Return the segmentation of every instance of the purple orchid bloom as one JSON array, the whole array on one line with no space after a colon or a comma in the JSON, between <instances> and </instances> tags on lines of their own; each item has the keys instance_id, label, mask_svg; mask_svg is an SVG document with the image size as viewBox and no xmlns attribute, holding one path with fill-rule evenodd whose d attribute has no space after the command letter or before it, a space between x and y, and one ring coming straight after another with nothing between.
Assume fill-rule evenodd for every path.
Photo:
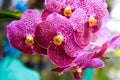
<instances>
[{"instance_id":1,"label":"purple orchid bloom","mask_svg":"<svg viewBox=\"0 0 120 80\"><path fill-rule=\"evenodd\" d=\"M75 10L69 20L70 20L72 25L73 25L74 33L74 37L75 41L80 47L84 47L88 45L90 41L91 37L91 35L90 37L91 32L89 28L86 24L87 23L87 19L86 14L84 10L80 8L79 8Z\"/></svg>"},{"instance_id":2,"label":"purple orchid bloom","mask_svg":"<svg viewBox=\"0 0 120 80\"><path fill-rule=\"evenodd\" d=\"M96 13L102 12L99 14L103 14L103 17L106 13L105 12L107 9L106 2L103 0L96 0L98 1L94 0L45 0L45 4L46 8L42 13L43 13L41 17L42 17L42 20L45 20L50 13L56 12L64 16L69 17L71 16L75 9L76 11L77 8L81 8L85 10L86 12L87 13L88 13L92 16L96 16L96 14L100 16L100 15Z\"/></svg>"},{"instance_id":3,"label":"purple orchid bloom","mask_svg":"<svg viewBox=\"0 0 120 80\"><path fill-rule=\"evenodd\" d=\"M111 38L105 40L101 48L101 45L98 43L91 44L94 46L94 47L92 51L94 54L93 58L101 57L102 58L109 59L108 55L107 57L105 53L111 52L112 50L112 52L119 48L120 46L120 34L119 34L117 35L116 35ZM103 37L104 37L104 36L103 35ZM107 41L106 42L106 40L107 40Z\"/></svg>"},{"instance_id":4,"label":"purple orchid bloom","mask_svg":"<svg viewBox=\"0 0 120 80\"><path fill-rule=\"evenodd\" d=\"M24 12L20 20L18 20L14 21L7 26L7 36L11 45L17 49L24 53L32 54L35 52L37 52L41 54L47 54L52 63L56 65L59 68L52 69L52 71L57 71L62 72L59 74L62 74L72 69L74 70L73 75L76 79L80 79L81 77L82 71L87 68L100 68L104 67L104 62L98 58L108 59L106 58L108 58L104 53L108 50L113 50L117 49L120 45L120 40L119 42L120 35L115 36L109 40L110 36L110 32L109 31L105 25L109 18L109 14L107 8L105 0L45 0L45 3L46 9L42 12L41 16L34 10L30 10L30 9ZM101 43L104 45L99 45L99 43ZM87 51L90 50L92 51Z\"/></svg>"},{"instance_id":5,"label":"purple orchid bloom","mask_svg":"<svg viewBox=\"0 0 120 80\"><path fill-rule=\"evenodd\" d=\"M88 28L90 28L93 33L94 31L94 33L100 29L108 20L109 18L109 14L107 9L106 2L103 0L86 0L88 1L84 0L53 0L55 1L51 0L51 1L46 0L46 2L45 2L47 10L44 11L42 16L42 18L43 16L45 21L45 16L49 15L50 13L46 11L49 10L51 12L56 12L60 13L61 11L61 10L65 10L65 8L69 6L66 5L69 5L70 6L72 10L72 14L70 15L71 17L71 23L75 24L77 24L73 26L75 27L81 27L79 28L80 32L82 30L80 29L83 25L87 30L86 30L84 31L91 32L89 31L88 30ZM53 4L57 6L57 5L60 6L62 7L57 8L59 7L51 7L49 6L53 6ZM88 40L84 43L85 44L83 45L88 44L89 36L87 38ZM69 7L67 11L69 12ZM77 9L80 8L84 10ZM87 32L82 31L85 33ZM65 11L62 11L62 13L63 12ZM59 5L58 3L59 1ZM59 10L57 10L58 8ZM87 28L85 27L89 27Z\"/></svg>"},{"instance_id":6,"label":"purple orchid bloom","mask_svg":"<svg viewBox=\"0 0 120 80\"><path fill-rule=\"evenodd\" d=\"M91 53L90 54L87 54L87 56L85 54L84 55L83 54L81 56L79 56L79 60L76 59L73 61L75 63L71 65L69 67L59 68L60 67L52 69L52 71L55 71L55 72L60 72L60 75L66 72L68 72L68 71L73 70L74 72L73 73L74 78L79 79L82 78L82 75L81 74L82 74L83 70L85 70L86 68L101 68L104 67L104 62L103 61L97 58L93 58L92 59L90 58ZM89 58L88 60L87 58ZM79 60L81 60L80 62ZM75 60L77 60L75 61ZM89 56L88 55L89 55ZM76 63L76 64L75 64Z\"/></svg>"},{"instance_id":7,"label":"purple orchid bloom","mask_svg":"<svg viewBox=\"0 0 120 80\"><path fill-rule=\"evenodd\" d=\"M64 7L66 12L66 6L68 11L69 9L69 7L65 5L71 4L69 5L72 6L73 6L73 3L72 3L68 0L49 0L51 1L46 0L46 2L45 2L47 9L42 13L46 15L40 15L45 18L44 19L45 21L41 22L43 23L38 24L35 34L35 39L36 37L37 41L40 45L42 47L46 49L48 49L47 52L50 59L54 64L60 67L64 67L69 66L69 65L73 59L78 56L79 52L83 50L80 49L88 46L91 41L92 37L91 35L92 35L96 32L93 32L93 28L92 27L96 26L98 27L102 25L97 19L101 19L102 22L102 17L103 19L105 15L106 17L107 9L106 7L100 7L102 3L103 4L105 5L105 2L100 1L96 1L96 2L93 0L87 2L88 5L84 4L85 6L85 8L79 8L80 6L76 8L74 6L74 10L70 16L71 16L70 18L64 17L66 15L63 13L61 16L61 11ZM62 59L63 61L58 60L57 62L56 59L59 59L63 58L59 55L63 52L68 55L67 56L72 59L67 63L66 61L68 60L63 60L66 59L68 58L66 57L63 59ZM86 9L89 12L87 13L86 14ZM59 62L61 62L65 65L60 65L62 64ZM95 30L98 31L98 28ZM58 51L62 51L61 52L58 52ZM83 4L83 3L81 4L82 6ZM88 7L92 6L91 7L91 8ZM75 3L77 4L76 1ZM64 51L65 48L65 53ZM64 64L65 61L66 63ZM84 0L82 1L84 2ZM64 10L62 11L64 12ZM62 16L63 14L64 16ZM56 57L55 55L56 53ZM72 56L73 58L71 58ZM60 4L57 4L58 3ZM48 11L49 10L51 11ZM103 13L100 13L101 12Z\"/></svg>"},{"instance_id":8,"label":"purple orchid bloom","mask_svg":"<svg viewBox=\"0 0 120 80\"><path fill-rule=\"evenodd\" d=\"M94 35L94 33L98 32L104 24L108 21L109 17L109 14L107 9L106 2L103 0L86 0L88 1L84 0L48 0L50 1L46 0L45 1L46 9L43 11L41 15L42 19L43 20L47 20L45 19L49 16L48 15L54 12L56 12L62 15L70 18L69 21L70 19L72 26L73 24L73 29L75 30L74 33L74 38L76 43L82 48L88 46L88 45L90 42L92 38L91 34L92 35Z\"/></svg>"},{"instance_id":9,"label":"purple orchid bloom","mask_svg":"<svg viewBox=\"0 0 120 80\"><path fill-rule=\"evenodd\" d=\"M45 4L46 8L42 13L41 18L42 16L42 20L45 20L49 14L53 13L54 12L60 13L62 15L66 15L64 16L68 17L72 15L72 11L71 6L73 5L74 1L75 0L45 0Z\"/></svg>"},{"instance_id":10,"label":"purple orchid bloom","mask_svg":"<svg viewBox=\"0 0 120 80\"><path fill-rule=\"evenodd\" d=\"M120 47L120 34L113 36L109 41L108 39L108 44L109 48L108 46L108 51L114 51Z\"/></svg>"},{"instance_id":11,"label":"purple orchid bloom","mask_svg":"<svg viewBox=\"0 0 120 80\"><path fill-rule=\"evenodd\" d=\"M94 38L93 42L97 43L102 44L107 41L111 38L111 34L110 30L106 27L101 28L98 32L97 32L93 34L92 38ZM106 35L105 36L105 34L106 34ZM96 38L96 39L95 40L95 38Z\"/></svg>"},{"instance_id":12,"label":"purple orchid bloom","mask_svg":"<svg viewBox=\"0 0 120 80\"><path fill-rule=\"evenodd\" d=\"M87 68L100 68L104 67L104 62L103 61L99 59L99 57L103 57L102 56L105 52L107 48L107 43L104 43L106 44L102 44L104 45L100 48L101 47L93 49L93 51L91 52L85 52L85 51L80 53L72 62L71 65L70 65L67 67L60 68L60 67L52 69L52 71L59 72L60 72L60 75L73 69L74 70L73 74L74 78L79 79L82 77L81 75L84 69L85 70Z\"/></svg>"},{"instance_id":13,"label":"purple orchid bloom","mask_svg":"<svg viewBox=\"0 0 120 80\"><path fill-rule=\"evenodd\" d=\"M97 34L92 32L93 30L93 28L89 26L89 18L87 14L83 9L79 8L75 10L71 16L69 20L70 20L72 25L73 25L74 33L74 37L75 41L80 47L84 47L88 46L88 45L92 39L93 35L92 37L91 35ZM103 26L98 24L97 26L97 22L96 25L97 27L101 26ZM96 19L93 19L93 25L95 20L95 23L96 21ZM96 31L98 31L98 28L96 28ZM45 14L46 16L46 13L43 14ZM92 23L91 24L92 26ZM47 15L48 13L49 14L48 12Z\"/></svg>"},{"instance_id":14,"label":"purple orchid bloom","mask_svg":"<svg viewBox=\"0 0 120 80\"><path fill-rule=\"evenodd\" d=\"M41 22L40 16L39 15L37 11L33 10L29 10L31 9L27 10L23 13L23 14L20 20L17 20L10 23L7 27L7 36L11 45L15 48L19 50L24 53L33 54L31 53L38 52L44 54L46 54L46 49L44 49L40 47L39 46L39 45L36 41L34 37L35 36L34 34L36 27L36 25L40 22Z\"/></svg>"},{"instance_id":15,"label":"purple orchid bloom","mask_svg":"<svg viewBox=\"0 0 120 80\"><path fill-rule=\"evenodd\" d=\"M107 9L106 3L101 0L96 0L98 1L94 0L90 0L89 4L88 2L89 11L87 16L89 16L88 19L88 24L92 31L94 33L100 29L101 27L105 27L104 26L109 19L109 13Z\"/></svg>"},{"instance_id":16,"label":"purple orchid bloom","mask_svg":"<svg viewBox=\"0 0 120 80\"><path fill-rule=\"evenodd\" d=\"M72 28L75 30L74 34L75 42L81 47L83 47L88 46L88 45L91 41L94 36L91 35L93 35L97 33L97 32L101 30L101 28L105 28L101 26L105 26L102 24L105 24L105 22L103 22L106 17L107 15L108 17L108 12L106 8L105 9L104 11L104 7L101 9L100 4L100 3L96 6L100 7L100 8L97 9L99 10L97 10L93 8L93 10L91 9L92 10L88 10L87 14L85 10L81 8L77 8L73 13L70 18L71 23L74 27ZM85 6L87 7L90 6L92 7L97 2L97 1L93 3L92 0L91 0L89 4L90 5Z\"/></svg>"},{"instance_id":17,"label":"purple orchid bloom","mask_svg":"<svg viewBox=\"0 0 120 80\"><path fill-rule=\"evenodd\" d=\"M98 54L95 55L94 57L99 57L102 56L103 58L110 58L106 56L104 53L107 51L107 52L111 52L112 51L112 52L114 51L120 47L120 34L113 36L112 38L107 39L107 41L105 42L104 43L103 45L102 48L101 48L101 45L99 43L96 43L91 45L95 45L95 48L93 50L94 53L99 52ZM98 46L97 46L98 45ZM101 49L101 50L100 49ZM99 50L100 50L100 51Z\"/></svg>"},{"instance_id":18,"label":"purple orchid bloom","mask_svg":"<svg viewBox=\"0 0 120 80\"><path fill-rule=\"evenodd\" d=\"M65 67L70 65L73 60L78 54L79 52L83 50L83 49L78 46L75 42L74 40L74 36L73 34L74 32L73 27L67 18L56 13L52 13L54 14L50 14L47 18L46 21L44 21L37 25L36 31L35 33L35 37L37 41L41 46L42 47L47 49L47 52L50 59L54 64L60 67Z\"/></svg>"}]
</instances>

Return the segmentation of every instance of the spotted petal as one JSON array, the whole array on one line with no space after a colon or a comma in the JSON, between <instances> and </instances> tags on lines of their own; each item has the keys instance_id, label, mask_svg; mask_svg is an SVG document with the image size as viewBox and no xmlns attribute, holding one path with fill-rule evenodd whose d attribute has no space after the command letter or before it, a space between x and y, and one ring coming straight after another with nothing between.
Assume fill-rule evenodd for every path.
<instances>
[{"instance_id":1,"label":"spotted petal","mask_svg":"<svg viewBox=\"0 0 120 80\"><path fill-rule=\"evenodd\" d=\"M90 14L91 14L95 15L97 19L99 19L105 17L105 16L108 12L107 7L105 2L101 0L96 0L98 1L94 0L90 0L88 4L90 12Z\"/></svg>"},{"instance_id":2,"label":"spotted petal","mask_svg":"<svg viewBox=\"0 0 120 80\"><path fill-rule=\"evenodd\" d=\"M25 11L22 15L21 19L20 19L24 24L25 29L24 27L25 31L26 29L26 34L33 34L36 28L36 26L40 21L41 23L41 19L38 12L35 10L34 10L29 9Z\"/></svg>"},{"instance_id":3,"label":"spotted petal","mask_svg":"<svg viewBox=\"0 0 120 80\"><path fill-rule=\"evenodd\" d=\"M70 19L72 26L73 24L73 29L75 29L74 36L75 42L81 47L87 46L89 44L90 40L90 31L89 26L88 28L86 22L87 24L87 16L84 10L79 8L75 10L72 15Z\"/></svg>"},{"instance_id":4,"label":"spotted petal","mask_svg":"<svg viewBox=\"0 0 120 80\"><path fill-rule=\"evenodd\" d=\"M42 47L47 48L53 40L53 37L60 33L67 37L67 36L71 35L71 34L73 31L72 27L68 21L68 19L56 13L52 13L54 14L50 14L47 18L46 21L42 22L41 23L37 25L37 30L36 28L35 36L38 42Z\"/></svg>"},{"instance_id":5,"label":"spotted petal","mask_svg":"<svg viewBox=\"0 0 120 80\"><path fill-rule=\"evenodd\" d=\"M51 12L60 12L63 7L64 3L64 0L45 0L45 5L48 11L49 10Z\"/></svg>"},{"instance_id":6,"label":"spotted petal","mask_svg":"<svg viewBox=\"0 0 120 80\"><path fill-rule=\"evenodd\" d=\"M95 42L100 43L101 43L105 42L109 40L111 36L111 34L108 28L106 27L101 28L97 33L94 34L97 36L97 41Z\"/></svg>"},{"instance_id":7,"label":"spotted petal","mask_svg":"<svg viewBox=\"0 0 120 80\"><path fill-rule=\"evenodd\" d=\"M31 46L26 45L25 42L26 35L25 32L26 32L24 28L24 24L20 21L14 21L10 23L7 27L7 36L11 45L17 49L24 53L32 54L34 52Z\"/></svg>"},{"instance_id":8,"label":"spotted petal","mask_svg":"<svg viewBox=\"0 0 120 80\"><path fill-rule=\"evenodd\" d=\"M103 47L99 47L101 48L95 47L93 50L93 54L94 52L93 58L102 57L105 52L106 51L108 47L108 43L106 42L101 46Z\"/></svg>"},{"instance_id":9,"label":"spotted petal","mask_svg":"<svg viewBox=\"0 0 120 80\"><path fill-rule=\"evenodd\" d=\"M70 18L71 23L73 26L73 28L79 30L79 28L84 26L87 21L87 16L84 10L80 8L79 8L75 10Z\"/></svg>"},{"instance_id":10,"label":"spotted petal","mask_svg":"<svg viewBox=\"0 0 120 80\"><path fill-rule=\"evenodd\" d=\"M40 43L41 47L46 48L50 45L50 43L53 39L53 38L56 34L56 26L53 26L55 25L50 23L52 22L47 21L43 22L42 21L39 25L38 23L35 33L35 37L39 45Z\"/></svg>"},{"instance_id":11,"label":"spotted petal","mask_svg":"<svg viewBox=\"0 0 120 80\"><path fill-rule=\"evenodd\" d=\"M100 68L104 67L104 62L102 60L95 58L93 59L91 59L85 66L85 68Z\"/></svg>"},{"instance_id":12,"label":"spotted petal","mask_svg":"<svg viewBox=\"0 0 120 80\"><path fill-rule=\"evenodd\" d=\"M115 51L118 47L119 49L120 43L120 35L116 35L112 37L108 42L108 47L109 51Z\"/></svg>"},{"instance_id":13,"label":"spotted petal","mask_svg":"<svg viewBox=\"0 0 120 80\"><path fill-rule=\"evenodd\" d=\"M47 55L47 49L42 48L37 42L38 41L35 41L34 46L34 48L35 52L36 52L40 54Z\"/></svg>"},{"instance_id":14,"label":"spotted petal","mask_svg":"<svg viewBox=\"0 0 120 80\"><path fill-rule=\"evenodd\" d=\"M75 31L74 34L74 38L76 43L81 47L86 47L89 43L91 39L91 35L90 37L91 33L90 29L85 26L86 27L81 27L80 30L82 31Z\"/></svg>"},{"instance_id":15,"label":"spotted petal","mask_svg":"<svg viewBox=\"0 0 120 80\"><path fill-rule=\"evenodd\" d=\"M76 59L72 62L80 66L81 67L92 58L93 54L88 52L83 52L79 53L79 55L75 58Z\"/></svg>"},{"instance_id":16,"label":"spotted petal","mask_svg":"<svg viewBox=\"0 0 120 80\"><path fill-rule=\"evenodd\" d=\"M67 55L65 51L63 46L61 45L62 46L57 46L53 44L51 44L48 48L48 55L50 59L53 63L59 67L65 67L69 66L74 59L74 58L71 57Z\"/></svg>"},{"instance_id":17,"label":"spotted petal","mask_svg":"<svg viewBox=\"0 0 120 80\"><path fill-rule=\"evenodd\" d=\"M81 48L75 43L73 35L71 37L66 39L65 46L65 50L68 55L72 57L74 57L79 56L77 55L81 52L80 51L84 50Z\"/></svg>"},{"instance_id":18,"label":"spotted petal","mask_svg":"<svg viewBox=\"0 0 120 80\"><path fill-rule=\"evenodd\" d=\"M43 10L41 14L41 18L43 21L46 20L46 19L51 12L50 12L46 9L44 10Z\"/></svg>"}]
</instances>

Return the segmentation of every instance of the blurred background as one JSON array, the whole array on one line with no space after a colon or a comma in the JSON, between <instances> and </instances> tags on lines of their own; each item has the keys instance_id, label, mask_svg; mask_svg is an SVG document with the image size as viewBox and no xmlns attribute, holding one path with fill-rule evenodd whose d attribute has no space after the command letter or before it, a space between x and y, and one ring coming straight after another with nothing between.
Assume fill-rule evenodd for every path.
<instances>
[{"instance_id":1,"label":"blurred background","mask_svg":"<svg viewBox=\"0 0 120 80\"><path fill-rule=\"evenodd\" d=\"M6 37L6 25L10 23L8 22L3 22L2 23L3 19L1 15L3 13L0 13L0 80L74 80L72 76L71 77L71 72L67 73L63 74L65 75L58 76L58 73L52 72L51 73L50 69L55 67L48 59L46 56L42 56L38 54L32 55L23 54L10 46L8 41ZM117 51L111 54L112 53L107 54L110 56L110 59L104 61L105 63L105 67L101 69L95 69L97 70L90 69L86 69L88 70L84 71L84 80L120 80L120 49L117 50ZM40 13L44 8L44 0L0 0L0 11L13 10L17 12L18 11L24 11L27 9L35 9L39 11ZM108 9L110 13L111 18L110 19L106 25L110 30L113 33L111 34L115 34L120 33L120 0L106 0L106 1L108 5ZM5 20L7 19L6 17ZM11 17L11 19L10 22L12 19Z\"/></svg>"}]
</instances>

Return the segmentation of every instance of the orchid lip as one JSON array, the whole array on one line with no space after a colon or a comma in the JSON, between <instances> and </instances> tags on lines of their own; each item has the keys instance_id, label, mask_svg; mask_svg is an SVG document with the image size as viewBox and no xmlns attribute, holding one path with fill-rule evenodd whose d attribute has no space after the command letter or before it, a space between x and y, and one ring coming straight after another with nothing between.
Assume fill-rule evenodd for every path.
<instances>
[{"instance_id":1,"label":"orchid lip","mask_svg":"<svg viewBox=\"0 0 120 80\"><path fill-rule=\"evenodd\" d=\"M95 16L90 16L89 21L89 26L92 26L96 24L97 22L97 20L93 17Z\"/></svg>"},{"instance_id":2,"label":"orchid lip","mask_svg":"<svg viewBox=\"0 0 120 80\"><path fill-rule=\"evenodd\" d=\"M72 10L70 6L66 6L64 10L64 16L70 17L72 14L73 13Z\"/></svg>"},{"instance_id":3,"label":"orchid lip","mask_svg":"<svg viewBox=\"0 0 120 80\"><path fill-rule=\"evenodd\" d=\"M32 35L27 35L25 41L26 44L29 45L33 45L34 43L34 39Z\"/></svg>"},{"instance_id":4,"label":"orchid lip","mask_svg":"<svg viewBox=\"0 0 120 80\"><path fill-rule=\"evenodd\" d=\"M64 39L63 35L61 34L54 36L53 39L54 43L59 46L60 45L61 45Z\"/></svg>"},{"instance_id":5,"label":"orchid lip","mask_svg":"<svg viewBox=\"0 0 120 80\"><path fill-rule=\"evenodd\" d=\"M76 80L81 79L82 72L82 68L77 68L79 69L76 69L73 73L74 78L78 79Z\"/></svg>"},{"instance_id":6,"label":"orchid lip","mask_svg":"<svg viewBox=\"0 0 120 80\"><path fill-rule=\"evenodd\" d=\"M79 68L75 70L79 73L82 73L82 68Z\"/></svg>"}]
</instances>

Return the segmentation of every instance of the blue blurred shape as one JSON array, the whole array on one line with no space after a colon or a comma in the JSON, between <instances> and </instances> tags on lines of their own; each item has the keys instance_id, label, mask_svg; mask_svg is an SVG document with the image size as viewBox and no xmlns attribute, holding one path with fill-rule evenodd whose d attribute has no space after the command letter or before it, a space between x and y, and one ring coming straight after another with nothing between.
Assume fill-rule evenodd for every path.
<instances>
[{"instance_id":1,"label":"blue blurred shape","mask_svg":"<svg viewBox=\"0 0 120 80\"><path fill-rule=\"evenodd\" d=\"M7 57L3 58L0 62L0 80L40 80L40 77L38 73L32 70L25 67L22 63L22 62L15 58Z\"/></svg>"},{"instance_id":2,"label":"blue blurred shape","mask_svg":"<svg viewBox=\"0 0 120 80\"><path fill-rule=\"evenodd\" d=\"M24 1L23 3L23 0L18 0L15 6L14 7L18 10L24 11L29 8L27 6Z\"/></svg>"},{"instance_id":3,"label":"blue blurred shape","mask_svg":"<svg viewBox=\"0 0 120 80\"><path fill-rule=\"evenodd\" d=\"M4 44L2 52L4 56L8 56L15 57L16 58L20 56L20 51L19 51L16 49L10 46L9 42L7 38L4 38Z\"/></svg>"},{"instance_id":4,"label":"blue blurred shape","mask_svg":"<svg viewBox=\"0 0 120 80\"><path fill-rule=\"evenodd\" d=\"M83 78L84 76L83 80L92 80L92 76L93 76L94 69L88 68L90 69L86 69L84 73L84 75Z\"/></svg>"}]
</instances>

